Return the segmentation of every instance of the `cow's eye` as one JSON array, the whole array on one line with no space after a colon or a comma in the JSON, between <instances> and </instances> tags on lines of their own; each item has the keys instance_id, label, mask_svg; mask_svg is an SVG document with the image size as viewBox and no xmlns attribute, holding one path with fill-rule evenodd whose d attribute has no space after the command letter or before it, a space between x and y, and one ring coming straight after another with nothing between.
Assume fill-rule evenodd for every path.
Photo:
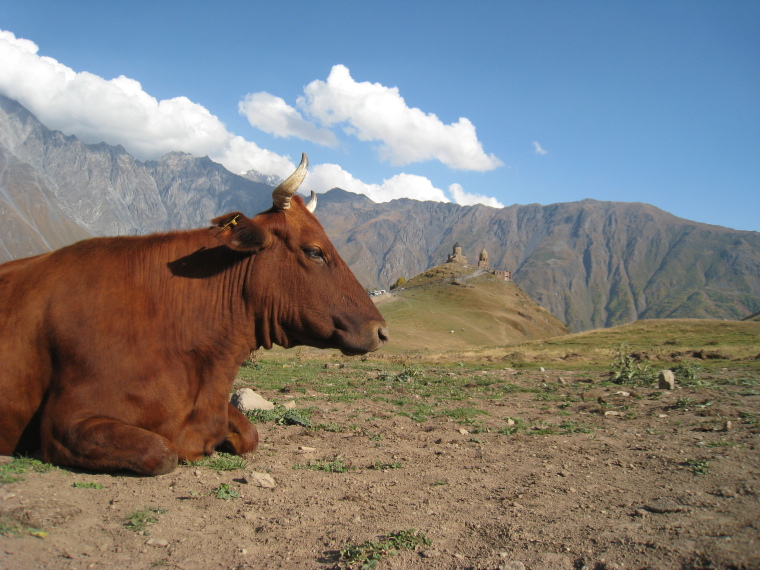
<instances>
[{"instance_id":1,"label":"cow's eye","mask_svg":"<svg viewBox=\"0 0 760 570\"><path fill-rule=\"evenodd\" d=\"M323 262L325 261L322 250L317 247L307 247L302 249L305 253L306 257L314 261Z\"/></svg>"}]
</instances>

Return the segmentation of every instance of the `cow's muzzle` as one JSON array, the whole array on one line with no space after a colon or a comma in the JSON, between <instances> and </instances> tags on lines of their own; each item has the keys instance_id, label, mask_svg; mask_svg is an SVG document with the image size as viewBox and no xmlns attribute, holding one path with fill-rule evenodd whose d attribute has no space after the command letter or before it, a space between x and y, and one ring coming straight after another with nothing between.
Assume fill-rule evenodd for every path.
<instances>
[{"instance_id":1,"label":"cow's muzzle","mask_svg":"<svg viewBox=\"0 0 760 570\"><path fill-rule=\"evenodd\" d=\"M363 327L362 334L355 339L355 342L347 343L349 345L341 347L341 351L344 355L351 356L361 355L370 352L376 351L388 342L389 338L389 332L387 324L383 321L370 321Z\"/></svg>"}]
</instances>

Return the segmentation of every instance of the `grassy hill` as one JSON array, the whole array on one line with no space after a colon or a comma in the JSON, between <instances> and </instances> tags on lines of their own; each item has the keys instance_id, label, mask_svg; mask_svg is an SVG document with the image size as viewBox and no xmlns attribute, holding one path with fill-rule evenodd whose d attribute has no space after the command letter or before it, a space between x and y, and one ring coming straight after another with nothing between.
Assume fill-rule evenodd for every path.
<instances>
[{"instance_id":1,"label":"grassy hill","mask_svg":"<svg viewBox=\"0 0 760 570\"><path fill-rule=\"evenodd\" d=\"M554 368L570 369L608 366L618 353L634 355L637 360L670 363L688 360L715 367L725 366L728 361L741 366L755 366L760 357L760 322L695 319L654 319L638 321L621 326L553 337L548 339L529 341L515 345L496 347L487 347L462 354L449 354L448 358L464 359L469 358L501 361L510 366L524 366L531 367L546 366Z\"/></svg>"},{"instance_id":2,"label":"grassy hill","mask_svg":"<svg viewBox=\"0 0 760 570\"><path fill-rule=\"evenodd\" d=\"M565 334L569 331L561 321L531 300L517 285L500 280L488 273L477 272L475 267L452 264L444 264L431 268L406 282L401 290L376 298L376 304L389 324L392 340L386 349L394 353L414 350L437 351L454 351L525 342L529 340L544 339Z\"/></svg>"},{"instance_id":3,"label":"grassy hill","mask_svg":"<svg viewBox=\"0 0 760 570\"><path fill-rule=\"evenodd\" d=\"M406 282L401 290L374 299L389 324L392 342L381 352L395 353L417 351L444 357L484 357L529 362L563 361L565 366L606 363L622 347L625 351L641 353L643 358L657 360L679 360L684 356L708 359L752 359L760 354L760 322L755 314L742 321L695 319L650 319L610 328L604 328L572 334L560 320L534 302L516 284L500 280L471 266L447 263L429 269Z\"/></svg>"}]
</instances>

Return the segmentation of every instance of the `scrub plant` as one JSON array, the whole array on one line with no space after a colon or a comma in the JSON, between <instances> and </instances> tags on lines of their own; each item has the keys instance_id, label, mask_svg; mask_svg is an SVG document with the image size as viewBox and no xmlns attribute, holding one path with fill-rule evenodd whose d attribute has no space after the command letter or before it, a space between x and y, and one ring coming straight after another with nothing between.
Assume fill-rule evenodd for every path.
<instances>
[{"instance_id":1,"label":"scrub plant","mask_svg":"<svg viewBox=\"0 0 760 570\"><path fill-rule=\"evenodd\" d=\"M166 511L160 508L153 508L149 507L144 509L132 512L126 519L124 526L134 532L147 532L147 527L158 522L156 515L165 513Z\"/></svg>"},{"instance_id":2,"label":"scrub plant","mask_svg":"<svg viewBox=\"0 0 760 570\"><path fill-rule=\"evenodd\" d=\"M241 456L236 455L223 452L218 452L211 456L207 456L188 463L192 467L206 467L218 471L232 471L245 468L248 462Z\"/></svg>"},{"instance_id":3,"label":"scrub plant","mask_svg":"<svg viewBox=\"0 0 760 570\"><path fill-rule=\"evenodd\" d=\"M405 531L392 532L386 535L383 540L375 541L366 541L360 545L348 545L339 552L344 568L359 568L363 570L370 570L376 567L377 563L385 556L391 556L402 550L413 550L420 546L428 546L432 542L423 534L410 529Z\"/></svg>"}]
</instances>

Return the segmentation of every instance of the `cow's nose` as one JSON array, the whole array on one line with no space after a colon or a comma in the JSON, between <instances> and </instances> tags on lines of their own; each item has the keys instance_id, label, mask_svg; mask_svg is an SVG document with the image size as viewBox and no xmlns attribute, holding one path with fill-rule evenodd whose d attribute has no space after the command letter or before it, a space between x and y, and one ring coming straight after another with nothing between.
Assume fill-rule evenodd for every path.
<instances>
[{"instance_id":1,"label":"cow's nose","mask_svg":"<svg viewBox=\"0 0 760 570\"><path fill-rule=\"evenodd\" d=\"M378 337L381 342L381 344L384 344L388 342L389 338L389 331L387 327L388 326L380 326L377 331L378 333Z\"/></svg>"}]
</instances>

